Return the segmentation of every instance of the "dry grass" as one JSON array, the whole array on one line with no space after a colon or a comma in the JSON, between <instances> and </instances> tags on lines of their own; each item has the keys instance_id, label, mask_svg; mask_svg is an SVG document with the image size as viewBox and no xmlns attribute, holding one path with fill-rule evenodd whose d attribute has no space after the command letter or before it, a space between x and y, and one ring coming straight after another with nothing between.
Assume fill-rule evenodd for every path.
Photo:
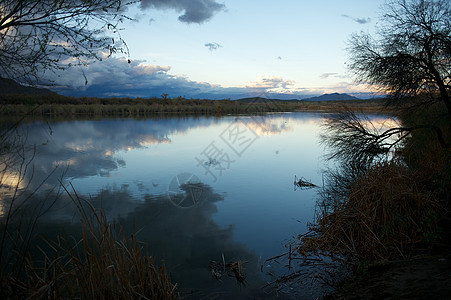
<instances>
[{"instance_id":1,"label":"dry grass","mask_svg":"<svg viewBox=\"0 0 451 300\"><path fill-rule=\"evenodd\" d=\"M347 167L356 158L352 156L344 157L345 163L338 173L332 173L322 193L317 206L316 218L308 233L300 237L299 253L306 254L321 251L328 253L348 254L359 261L407 258L414 255L437 250L447 249L451 243L451 235L448 228L451 223L451 149L443 144L450 143L451 135L450 119L446 114L444 105L438 104L427 108L401 113L399 117L403 126L414 128L395 151L378 162L373 161L361 171L357 172L351 168L348 172ZM344 148L353 143L344 136L343 141ZM445 142L440 141L440 134Z\"/></svg>"},{"instance_id":2,"label":"dry grass","mask_svg":"<svg viewBox=\"0 0 451 300\"><path fill-rule=\"evenodd\" d=\"M81 228L82 238L76 242L70 237L59 236L56 240L46 240L46 247L39 248L43 257L43 261L37 261L31 255L27 257L22 274L18 276L13 276L3 271L0 275L0 295L2 299L10 298L21 299L81 299L178 299L175 286L171 281L166 272L164 264L160 267L156 266L151 256L147 255L143 245L136 238L136 233L127 238L115 223L109 223L102 210L96 210L86 202L82 202L78 197L74 197L74 201L77 205L81 218Z\"/></svg>"},{"instance_id":3,"label":"dry grass","mask_svg":"<svg viewBox=\"0 0 451 300\"><path fill-rule=\"evenodd\" d=\"M302 237L300 251L304 253L319 250L323 250L338 253L347 253L364 260L373 259L380 259L409 256L414 249L418 251L438 241L438 222L444 213L443 205L431 187L426 184L427 179L422 172L409 170L404 164L394 161L376 164L368 173L357 181L352 187L348 200L340 204L330 214L325 206L320 206L317 215L317 222L311 233Z\"/></svg>"}]
</instances>

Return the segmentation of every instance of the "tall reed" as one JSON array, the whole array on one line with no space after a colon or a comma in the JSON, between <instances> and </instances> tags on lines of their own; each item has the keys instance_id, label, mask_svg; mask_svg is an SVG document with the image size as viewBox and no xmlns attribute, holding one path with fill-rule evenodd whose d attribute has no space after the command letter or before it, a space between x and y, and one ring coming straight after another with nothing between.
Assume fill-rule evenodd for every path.
<instances>
[{"instance_id":1,"label":"tall reed","mask_svg":"<svg viewBox=\"0 0 451 300\"><path fill-rule=\"evenodd\" d=\"M346 201L338 203L332 212L324 206L319 206L317 213L317 223L312 228L314 235L302 238L302 251L309 251L318 249L335 252L352 254L360 259L386 259L409 256L413 250L426 250L429 244L438 241L438 222L443 213L438 198L421 184L423 178L421 173L409 170L403 164L392 161L376 165L357 181L353 185Z\"/></svg>"},{"instance_id":2,"label":"tall reed","mask_svg":"<svg viewBox=\"0 0 451 300\"><path fill-rule=\"evenodd\" d=\"M152 257L147 254L145 245L136 238L136 231L127 236L116 222L109 222L103 210L94 208L88 201L81 200L75 192L70 195L78 210L81 223L81 238L74 241L73 237L60 235L55 239L44 239L44 246L38 246L43 260L38 260L31 254L27 255L23 270L20 275L16 276L9 274L3 269L0 275L0 295L3 299L7 298L24 299L40 299L44 298L63 299L179 299L175 286L171 281L168 275L163 262L161 266L157 267Z\"/></svg>"}]
</instances>

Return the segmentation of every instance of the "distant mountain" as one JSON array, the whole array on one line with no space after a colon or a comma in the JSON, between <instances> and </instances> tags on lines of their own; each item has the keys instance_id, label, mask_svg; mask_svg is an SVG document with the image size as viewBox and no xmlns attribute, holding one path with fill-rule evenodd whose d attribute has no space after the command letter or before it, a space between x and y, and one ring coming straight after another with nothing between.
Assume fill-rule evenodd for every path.
<instances>
[{"instance_id":1,"label":"distant mountain","mask_svg":"<svg viewBox=\"0 0 451 300\"><path fill-rule=\"evenodd\" d=\"M319 96L307 98L299 100L295 99L286 100L276 99L271 99L260 97L252 97L239 99L235 100L238 101L242 103L260 103L275 102L273 101L280 102L289 102L312 101L337 101L358 100L362 100L358 98L347 94L335 93L331 93L333 94L326 94Z\"/></svg>"},{"instance_id":2,"label":"distant mountain","mask_svg":"<svg viewBox=\"0 0 451 300\"><path fill-rule=\"evenodd\" d=\"M55 93L47 89L21 85L15 81L10 79L5 79L0 77L0 95L5 94L21 94L38 95L53 94Z\"/></svg>"},{"instance_id":3,"label":"distant mountain","mask_svg":"<svg viewBox=\"0 0 451 300\"><path fill-rule=\"evenodd\" d=\"M320 96L303 99L301 100L304 101L332 101L351 100L360 100L360 99L350 95L346 94L337 93L333 93L331 94L325 94Z\"/></svg>"},{"instance_id":4,"label":"distant mountain","mask_svg":"<svg viewBox=\"0 0 451 300\"><path fill-rule=\"evenodd\" d=\"M243 103L267 103L276 101L277 102L298 102L301 100L293 99L287 100L275 99L271 99L259 97L251 97L247 98L237 99L236 101Z\"/></svg>"}]
</instances>

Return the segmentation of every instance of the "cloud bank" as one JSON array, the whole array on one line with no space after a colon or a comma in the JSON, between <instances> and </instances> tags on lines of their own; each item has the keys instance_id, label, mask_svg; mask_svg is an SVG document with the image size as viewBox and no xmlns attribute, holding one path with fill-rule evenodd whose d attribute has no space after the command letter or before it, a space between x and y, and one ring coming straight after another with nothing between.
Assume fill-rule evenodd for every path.
<instances>
[{"instance_id":1,"label":"cloud bank","mask_svg":"<svg viewBox=\"0 0 451 300\"><path fill-rule=\"evenodd\" d=\"M218 12L225 10L225 5L219 3L214 0L141 0L140 2L141 8L145 9L149 8L154 9L170 9L174 10L178 12L183 12L178 18L180 22L189 23L196 23L200 24L209 20Z\"/></svg>"},{"instance_id":2,"label":"cloud bank","mask_svg":"<svg viewBox=\"0 0 451 300\"><path fill-rule=\"evenodd\" d=\"M186 93L200 92L211 88L211 84L194 82L182 76L175 76L168 73L171 67L148 64L141 60L134 60L128 63L126 59L120 58L110 58L101 62L96 62L88 66L84 72L89 81L85 86L83 76L80 69L74 68L69 69L59 74L58 78L51 79L60 84L50 88L63 95L76 96L86 95L100 97L144 97L159 96L163 92L172 95L183 95Z\"/></svg>"},{"instance_id":3,"label":"cloud bank","mask_svg":"<svg viewBox=\"0 0 451 300\"><path fill-rule=\"evenodd\" d=\"M294 94L292 90L295 81L283 79L279 76L262 76L255 81L236 87L223 87L219 85L190 80L187 76L170 74L171 66L164 66L149 64L142 60L132 60L129 64L126 58L110 58L99 62L95 62L85 68L84 73L88 80L87 84L80 68L70 68L61 73L55 78L49 78L58 85L49 85L48 88L60 94L70 96L115 97L159 97L165 92L171 97L183 96L190 98L224 99L228 98L235 99L256 96L262 93L271 93L280 98L292 99L308 93L302 92Z\"/></svg>"},{"instance_id":4,"label":"cloud bank","mask_svg":"<svg viewBox=\"0 0 451 300\"><path fill-rule=\"evenodd\" d=\"M326 79L330 77L344 79L334 86L317 88L301 88L295 86L295 81L274 75L260 76L257 80L249 82L241 86L227 87L212 83L195 81L183 75L170 74L171 66L166 66L150 64L143 60L132 60L129 64L126 58L113 58L95 62L83 69L77 68L70 68L49 79L59 85L52 85L44 86L62 95L78 97L82 96L99 97L139 97L144 98L159 97L164 93L171 97L183 96L187 98L212 99L235 99L258 96L264 93L269 97L277 99L301 99L333 92L350 93L354 95L367 89L347 81L347 77L336 73L323 73L319 78ZM86 85L84 74L88 80Z\"/></svg>"}]
</instances>

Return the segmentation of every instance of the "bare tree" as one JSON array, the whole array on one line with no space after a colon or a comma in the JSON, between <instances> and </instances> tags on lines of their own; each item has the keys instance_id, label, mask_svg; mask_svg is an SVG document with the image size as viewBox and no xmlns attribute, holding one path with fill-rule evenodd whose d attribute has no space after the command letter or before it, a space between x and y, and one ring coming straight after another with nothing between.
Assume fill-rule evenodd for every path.
<instances>
[{"instance_id":1,"label":"bare tree","mask_svg":"<svg viewBox=\"0 0 451 300\"><path fill-rule=\"evenodd\" d=\"M449 94L451 89L451 13L449 0L388 0L379 23L379 27L374 37L366 33L355 34L351 37L349 50L350 56L349 69L355 73L358 81L370 84L391 95L390 100L413 99L422 106L441 102L446 108L441 110L436 120L424 120L379 131L367 120L347 111L327 119L323 142L333 150L333 157L348 163L352 161L352 165L362 171L379 158L387 155L415 130L429 130L443 148L450 148L451 120L451 102ZM442 119L449 124L448 130L436 122Z\"/></svg>"},{"instance_id":2,"label":"bare tree","mask_svg":"<svg viewBox=\"0 0 451 300\"><path fill-rule=\"evenodd\" d=\"M392 257L395 248L402 255L418 250L415 240L425 239L430 245L436 243L420 233L426 231L441 240L441 229L438 221L425 221L424 215L431 213L436 220L446 219L449 199L449 172L451 132L451 104L449 96L451 85L451 19L449 0L388 0L376 36L363 33L352 35L349 49L351 61L349 66L360 82L370 84L391 95L387 104L403 103L407 100L413 101L415 105L409 105L409 114L401 107L392 107L391 111L400 116L402 123L386 122L370 122L368 117L346 110L339 114L326 117L321 142L330 149L329 158L336 160L329 170L325 171L323 179L324 184L318 203L319 212L311 233L302 239L301 245L304 251L323 250L353 256L358 259L372 257ZM401 219L406 219L405 225L401 225ZM427 230L420 227L427 223ZM421 243L421 252L425 246Z\"/></svg>"},{"instance_id":3,"label":"bare tree","mask_svg":"<svg viewBox=\"0 0 451 300\"><path fill-rule=\"evenodd\" d=\"M380 26L375 37L365 33L355 34L350 40L349 52L351 61L349 67L356 75L360 82L368 83L390 93L396 99L423 94L428 94L432 96L439 94L439 99L446 105L448 116L451 116L451 101L449 95L451 87L451 13L449 0L392 0L387 3L380 21Z\"/></svg>"},{"instance_id":4,"label":"bare tree","mask_svg":"<svg viewBox=\"0 0 451 300\"><path fill-rule=\"evenodd\" d=\"M0 77L15 79L22 82L35 83L44 72L64 69L74 65L82 66L91 62L111 55L118 52L128 55L128 49L120 34L119 24L128 18L123 13L126 6L132 3L119 0L0 0Z\"/></svg>"}]
</instances>

